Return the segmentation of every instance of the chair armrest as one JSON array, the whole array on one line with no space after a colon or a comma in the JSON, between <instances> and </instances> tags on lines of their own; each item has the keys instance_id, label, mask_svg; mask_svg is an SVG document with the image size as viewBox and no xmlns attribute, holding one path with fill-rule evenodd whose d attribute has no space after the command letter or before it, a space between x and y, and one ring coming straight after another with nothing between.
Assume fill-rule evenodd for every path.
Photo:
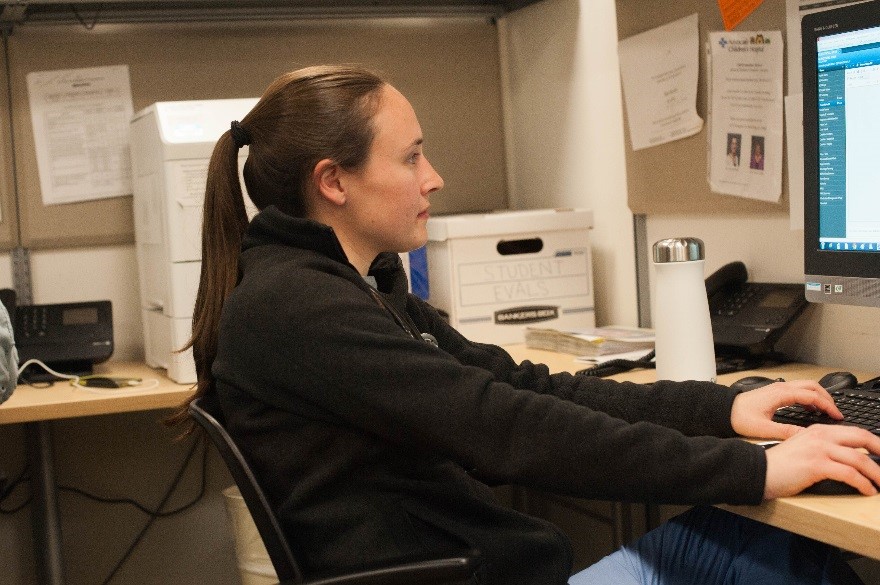
<instances>
[{"instance_id":1,"label":"chair armrest","mask_svg":"<svg viewBox=\"0 0 880 585\"><path fill-rule=\"evenodd\" d=\"M480 562L479 554L475 552L470 556L426 560L355 572L347 574L321 578L306 581L301 585L411 585L415 583L422 585L440 585L466 581L471 578ZM292 581L282 581L278 585L293 585Z\"/></svg>"}]
</instances>

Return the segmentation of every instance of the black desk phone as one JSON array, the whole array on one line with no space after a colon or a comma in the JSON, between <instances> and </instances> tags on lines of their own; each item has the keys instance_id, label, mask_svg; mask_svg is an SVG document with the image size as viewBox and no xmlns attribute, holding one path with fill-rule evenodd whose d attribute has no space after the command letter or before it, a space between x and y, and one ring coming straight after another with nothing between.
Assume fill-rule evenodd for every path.
<instances>
[{"instance_id":1,"label":"black desk phone","mask_svg":"<svg viewBox=\"0 0 880 585\"><path fill-rule=\"evenodd\" d=\"M716 354L722 355L741 354L757 355L771 352L774 344L807 306L803 284L783 283L761 283L747 282L748 274L743 262L733 262L722 267L705 280L709 304Z\"/></svg>"},{"instance_id":2,"label":"black desk phone","mask_svg":"<svg viewBox=\"0 0 880 585\"><path fill-rule=\"evenodd\" d=\"M29 359L38 359L51 368L61 373L80 374L91 372L93 364L107 360L113 353L112 307L110 301L93 301L39 305L16 305L15 292L10 289L1 289L0 297L11 318L20 365ZM33 369L29 379L35 379L43 374L42 369Z\"/></svg>"}]
</instances>

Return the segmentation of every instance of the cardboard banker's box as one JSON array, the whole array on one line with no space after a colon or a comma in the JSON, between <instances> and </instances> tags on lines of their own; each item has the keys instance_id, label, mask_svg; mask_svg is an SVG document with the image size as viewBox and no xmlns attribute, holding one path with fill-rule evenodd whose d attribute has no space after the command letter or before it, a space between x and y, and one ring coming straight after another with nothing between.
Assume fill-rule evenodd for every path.
<instances>
[{"instance_id":1,"label":"cardboard banker's box","mask_svg":"<svg viewBox=\"0 0 880 585\"><path fill-rule=\"evenodd\" d=\"M497 344L522 343L526 326L538 324L543 327L564 328L593 327L595 323L589 233L592 223L592 212L588 210L565 210L543 209L431 217L428 222L427 260L430 304L447 312L452 326L473 341Z\"/></svg>"}]
</instances>

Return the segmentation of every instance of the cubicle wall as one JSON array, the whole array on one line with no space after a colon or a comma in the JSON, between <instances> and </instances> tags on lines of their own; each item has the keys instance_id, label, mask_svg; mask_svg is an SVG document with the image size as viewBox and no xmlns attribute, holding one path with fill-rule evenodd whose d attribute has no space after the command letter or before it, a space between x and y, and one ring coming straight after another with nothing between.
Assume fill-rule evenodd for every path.
<instances>
[{"instance_id":1,"label":"cubicle wall","mask_svg":"<svg viewBox=\"0 0 880 585\"><path fill-rule=\"evenodd\" d=\"M11 248L16 240L17 226L17 212L15 202L15 187L13 179L12 148L10 121L10 110L6 61L6 55L0 52L0 250L7 250Z\"/></svg>"},{"instance_id":2,"label":"cubicle wall","mask_svg":"<svg viewBox=\"0 0 880 585\"><path fill-rule=\"evenodd\" d=\"M91 30L79 25L17 25L7 42L11 73L12 121L21 215L21 245L33 249L133 243L133 222L130 196L60 205L43 205L25 77L31 72L125 64L129 67L134 111L158 101L258 96L279 73L310 64L352 61L385 71L394 85L410 98L420 118L426 138L426 152L446 181L446 190L434 197L433 210L439 213L503 208L507 206L505 179L497 39L495 25L486 17L463 16L440 19L413 18L354 20L321 20L290 22L97 24ZM14 230L9 229L13 217L10 146L5 139L0 154L0 186L3 202L0 247L8 249L16 244ZM0 129L4 129L9 117L4 109Z\"/></svg>"},{"instance_id":3,"label":"cubicle wall","mask_svg":"<svg viewBox=\"0 0 880 585\"><path fill-rule=\"evenodd\" d=\"M787 214L789 205L788 196L787 165L783 166L783 194L778 204L712 193L707 178L707 93L706 89L707 69L705 42L710 31L724 31L724 26L716 0L678 0L674 2L654 2L647 4L641 0L617 0L618 36L621 40L695 13L699 14L700 63L697 99L697 113L705 121L702 130L693 136L633 152L627 124L626 137L627 182L629 206L634 213L645 214L704 213L719 216L729 214ZM736 30L785 30L785 1L776 0L762 3Z\"/></svg>"}]
</instances>

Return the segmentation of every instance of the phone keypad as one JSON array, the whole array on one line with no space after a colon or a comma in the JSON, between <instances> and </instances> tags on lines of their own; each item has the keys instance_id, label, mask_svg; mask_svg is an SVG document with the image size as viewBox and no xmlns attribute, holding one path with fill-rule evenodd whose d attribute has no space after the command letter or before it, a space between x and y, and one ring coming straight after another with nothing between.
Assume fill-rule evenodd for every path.
<instances>
[{"instance_id":1,"label":"phone keypad","mask_svg":"<svg viewBox=\"0 0 880 585\"><path fill-rule=\"evenodd\" d=\"M714 314L722 316L733 316L740 312L744 307L753 301L757 293L757 287L746 284L736 289L730 296L727 296L722 304L714 309Z\"/></svg>"},{"instance_id":2,"label":"phone keypad","mask_svg":"<svg viewBox=\"0 0 880 585\"><path fill-rule=\"evenodd\" d=\"M20 329L19 330L21 335L26 338L37 337L43 337L47 334L49 314L48 310L44 307L31 307L26 310L19 309L18 313Z\"/></svg>"}]
</instances>

